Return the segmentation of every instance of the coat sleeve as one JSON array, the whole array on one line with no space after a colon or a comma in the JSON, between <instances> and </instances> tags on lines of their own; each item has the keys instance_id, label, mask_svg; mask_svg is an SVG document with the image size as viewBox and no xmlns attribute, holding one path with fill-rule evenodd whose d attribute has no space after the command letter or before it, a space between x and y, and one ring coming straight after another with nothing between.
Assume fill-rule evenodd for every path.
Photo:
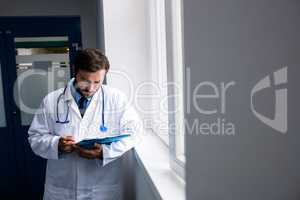
<instances>
[{"instance_id":1,"label":"coat sleeve","mask_svg":"<svg viewBox=\"0 0 300 200\"><path fill-rule=\"evenodd\" d=\"M34 117L28 132L29 136L28 139L32 149L35 154L42 157L46 159L58 159L58 144L60 136L55 135L51 134L51 129L50 131L49 124L50 116L48 112L46 110L46 106L45 99L44 99L41 105L39 110L36 113Z\"/></svg>"},{"instance_id":2,"label":"coat sleeve","mask_svg":"<svg viewBox=\"0 0 300 200\"><path fill-rule=\"evenodd\" d=\"M109 145L102 145L103 149L103 158L102 165L104 166L120 157L126 152L134 147L135 145L139 140L139 136L143 130L141 121L135 110L132 106L127 106L121 114L120 117L120 134L130 134L130 136L123 139L117 142L114 142Z\"/></svg>"}]
</instances>

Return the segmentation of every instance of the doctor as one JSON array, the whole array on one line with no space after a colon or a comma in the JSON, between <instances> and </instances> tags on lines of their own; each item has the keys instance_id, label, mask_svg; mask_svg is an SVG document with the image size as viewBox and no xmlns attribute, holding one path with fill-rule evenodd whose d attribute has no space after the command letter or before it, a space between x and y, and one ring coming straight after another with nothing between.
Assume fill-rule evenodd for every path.
<instances>
[{"instance_id":1,"label":"doctor","mask_svg":"<svg viewBox=\"0 0 300 200\"><path fill-rule=\"evenodd\" d=\"M87 49L79 51L75 59L75 78L71 79L65 88L62 88L50 93L43 99L39 112L36 113L28 132L29 136L28 140L34 153L48 160L47 164L44 200L114 200L121 199L121 171L122 166L120 157L134 146L135 134L139 134L140 121L134 109L128 105L124 94L118 90L102 84L105 76L109 69L109 62L105 55L96 49ZM79 147L75 143L85 138L92 137L98 134L113 134L131 134L131 136L122 139L109 145L103 145L95 144L94 148L87 150Z\"/></svg>"}]
</instances>

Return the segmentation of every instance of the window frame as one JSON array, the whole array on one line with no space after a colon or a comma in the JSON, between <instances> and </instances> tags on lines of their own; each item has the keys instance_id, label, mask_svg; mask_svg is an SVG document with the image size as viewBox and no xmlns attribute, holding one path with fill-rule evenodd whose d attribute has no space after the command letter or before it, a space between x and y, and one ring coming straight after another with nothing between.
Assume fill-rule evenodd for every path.
<instances>
[{"instance_id":1,"label":"window frame","mask_svg":"<svg viewBox=\"0 0 300 200\"><path fill-rule=\"evenodd\" d=\"M180 121L184 122L184 112L185 114L184 105L184 87L185 80L183 46L183 17L182 0L154 0L149 2L150 14L151 62L153 79L156 79L155 75L158 75L158 83L160 88L166 87L167 97L173 97L179 92L180 99L172 98L168 98L168 113L167 115L169 128L166 137L160 130L156 130L153 126L153 132L169 147L169 163L172 170L183 179L185 178L185 158L184 154L185 150L185 123L180 124L180 131L176 131L169 127L173 125L177 126ZM171 85L164 85L164 79L161 77L163 73L158 73L159 69L166 69L166 83L178 83L178 75L182 76L179 82L180 87L178 91ZM176 74L178 65L181 68L182 72ZM181 112L174 112L178 107L180 103ZM160 110L159 113L155 113L155 116L161 115Z\"/></svg>"},{"instance_id":2,"label":"window frame","mask_svg":"<svg viewBox=\"0 0 300 200\"><path fill-rule=\"evenodd\" d=\"M184 121L185 117L185 106L184 92L185 84L184 58L183 25L183 7L182 0L167 0L166 3L166 34L170 37L167 37L167 66L168 82L175 83L177 78L175 72L178 66L181 67L182 72L181 73L182 76L179 84L182 90L181 93L181 98L179 102L181 105L181 112L175 114L169 111L169 124L173 124L176 126L179 120L177 115L179 115L183 123L180 132L174 131L178 128L169 129L169 138L170 166L181 178L185 179L185 158L184 154L185 150L185 125ZM177 110L178 106L178 100L179 99L173 98L169 100L169 110L172 111ZM177 93L175 87L168 87L168 96L176 96ZM180 141L180 146L178 145L178 141Z\"/></svg>"}]
</instances>

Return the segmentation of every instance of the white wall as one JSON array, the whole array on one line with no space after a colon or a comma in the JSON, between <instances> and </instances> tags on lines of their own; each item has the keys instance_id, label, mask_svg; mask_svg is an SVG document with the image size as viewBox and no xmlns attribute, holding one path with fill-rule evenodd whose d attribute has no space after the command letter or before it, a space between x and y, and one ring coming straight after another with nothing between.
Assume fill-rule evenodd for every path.
<instances>
[{"instance_id":1,"label":"white wall","mask_svg":"<svg viewBox=\"0 0 300 200\"><path fill-rule=\"evenodd\" d=\"M151 57L151 43L149 9L149 0L103 0L104 16L104 24L105 46L106 54L111 62L111 70L107 78L108 85L118 88L125 92L129 98L133 96L130 93L130 86L128 82L132 83L133 91L136 92L137 87L146 81L150 81L153 79ZM146 179L147 174L144 169L140 168L135 157L133 152L126 155L124 159L124 166L123 170L125 175L124 180L125 199L154 199L155 194L153 193L151 188ZM152 105L150 99L133 102L143 120L152 119L153 116L141 111L138 107L140 106L144 109L149 109ZM115 73L117 72L122 72L131 80L129 81L123 77ZM146 92L153 92L149 87Z\"/></svg>"},{"instance_id":2,"label":"white wall","mask_svg":"<svg viewBox=\"0 0 300 200\"><path fill-rule=\"evenodd\" d=\"M75 15L79 15L81 18L82 42L84 48L88 47L92 48L96 47L97 43L96 34L96 28L97 4L96 0L90 0L86 1L80 0L63 0L65 1L57 0L42 0L44 1L36 0L0 0L0 16L54 16Z\"/></svg>"},{"instance_id":3,"label":"white wall","mask_svg":"<svg viewBox=\"0 0 300 200\"><path fill-rule=\"evenodd\" d=\"M130 87L132 84L133 88L133 92L136 92L136 88L145 81L151 80L150 51L150 47L149 20L148 15L147 0L126 0L122 1L116 0L103 0L104 14L104 29L106 53L111 63L111 71L108 75L107 80L109 85L120 89L126 93L130 98L133 97ZM144 101L139 101L139 104L146 108L150 106L150 102L146 100ZM115 74L121 72L129 78L129 82L123 75ZM144 120L147 114L139 112Z\"/></svg>"}]
</instances>

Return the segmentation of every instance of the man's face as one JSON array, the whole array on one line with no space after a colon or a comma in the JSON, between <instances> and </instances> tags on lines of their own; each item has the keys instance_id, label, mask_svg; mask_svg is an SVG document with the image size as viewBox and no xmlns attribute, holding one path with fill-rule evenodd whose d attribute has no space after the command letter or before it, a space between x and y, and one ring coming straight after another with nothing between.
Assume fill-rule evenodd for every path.
<instances>
[{"instance_id":1,"label":"man's face","mask_svg":"<svg viewBox=\"0 0 300 200\"><path fill-rule=\"evenodd\" d=\"M76 75L75 80L76 78L76 86L83 96L88 97L92 96L100 87L104 79L106 73L106 69L102 69L95 72L90 72L82 70L79 70Z\"/></svg>"}]
</instances>

